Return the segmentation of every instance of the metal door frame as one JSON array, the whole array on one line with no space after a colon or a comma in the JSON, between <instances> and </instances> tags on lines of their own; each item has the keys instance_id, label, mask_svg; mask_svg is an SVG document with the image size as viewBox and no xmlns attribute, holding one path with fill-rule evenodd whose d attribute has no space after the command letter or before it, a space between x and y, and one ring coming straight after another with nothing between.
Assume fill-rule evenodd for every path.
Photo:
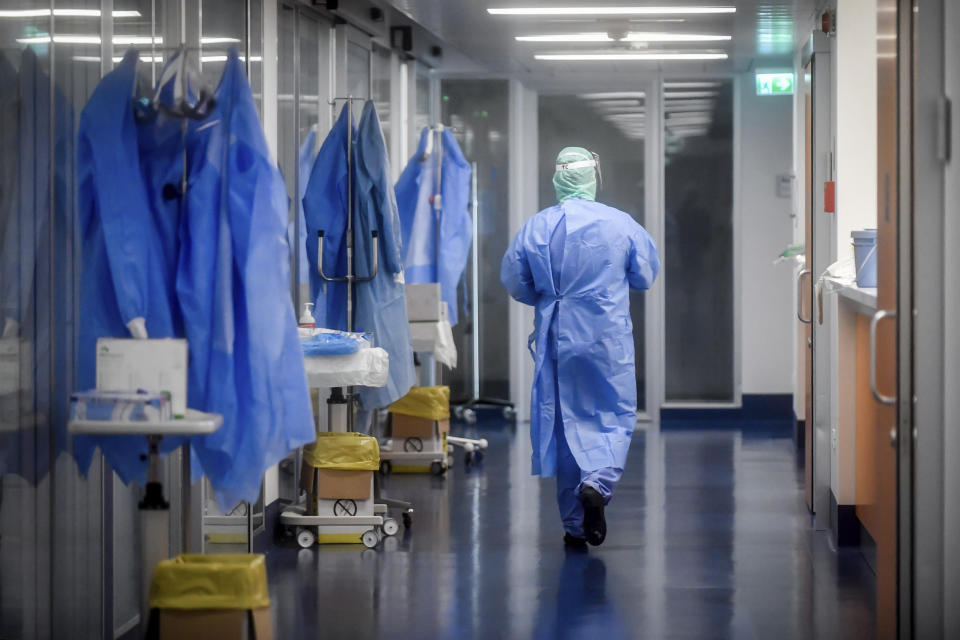
<instances>
[{"instance_id":1,"label":"metal door frame","mask_svg":"<svg viewBox=\"0 0 960 640\"><path fill-rule=\"evenodd\" d=\"M811 216L812 246L805 247L811 258L811 277L814 281L836 259L835 234L836 219L833 215L825 213L825 196L822 185L834 177L833 128L833 72L832 67L833 41L824 34L814 32L804 47L801 57L801 67L811 64L811 104L812 140L810 209L804 213ZM831 360L829 327L819 325L815 319L818 314L814 289L811 285L809 303L812 330L811 334L812 366L809 372L812 395L811 415L806 416L806 429L812 429L811 459L805 462L811 466L813 489L813 509L815 529L830 529L831 445Z\"/></svg>"}]
</instances>

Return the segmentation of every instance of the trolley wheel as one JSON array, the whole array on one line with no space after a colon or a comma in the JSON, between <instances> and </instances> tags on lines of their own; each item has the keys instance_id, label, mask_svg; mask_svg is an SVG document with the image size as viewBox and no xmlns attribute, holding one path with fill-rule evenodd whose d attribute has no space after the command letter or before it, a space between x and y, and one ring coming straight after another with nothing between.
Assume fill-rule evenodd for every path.
<instances>
[{"instance_id":1,"label":"trolley wheel","mask_svg":"<svg viewBox=\"0 0 960 640\"><path fill-rule=\"evenodd\" d=\"M380 466L380 474L384 476L389 476L392 472L392 463L388 460L382 460Z\"/></svg>"},{"instance_id":2,"label":"trolley wheel","mask_svg":"<svg viewBox=\"0 0 960 640\"><path fill-rule=\"evenodd\" d=\"M388 536L392 536L396 535L399 531L399 525L395 519L391 518L384 519L383 528L383 532Z\"/></svg>"},{"instance_id":3,"label":"trolley wheel","mask_svg":"<svg viewBox=\"0 0 960 640\"><path fill-rule=\"evenodd\" d=\"M371 549L377 546L380 541L380 537L374 529L366 530L362 535L361 540L364 546Z\"/></svg>"},{"instance_id":4,"label":"trolley wheel","mask_svg":"<svg viewBox=\"0 0 960 640\"><path fill-rule=\"evenodd\" d=\"M316 534L309 529L302 528L297 531L297 535L296 537L298 545L302 548L307 549L312 547L316 542Z\"/></svg>"},{"instance_id":5,"label":"trolley wheel","mask_svg":"<svg viewBox=\"0 0 960 640\"><path fill-rule=\"evenodd\" d=\"M510 406L505 406L502 410L502 414L504 419L511 420L516 420L517 412L515 408Z\"/></svg>"},{"instance_id":6,"label":"trolley wheel","mask_svg":"<svg viewBox=\"0 0 960 640\"><path fill-rule=\"evenodd\" d=\"M468 468L472 466L475 462L475 455L473 451L467 451L464 455L464 465Z\"/></svg>"},{"instance_id":7,"label":"trolley wheel","mask_svg":"<svg viewBox=\"0 0 960 640\"><path fill-rule=\"evenodd\" d=\"M412 514L409 512L404 512L402 515L402 520L403 524L406 529L410 529L412 526Z\"/></svg>"},{"instance_id":8,"label":"trolley wheel","mask_svg":"<svg viewBox=\"0 0 960 640\"><path fill-rule=\"evenodd\" d=\"M437 461L433 461L430 466L431 473L436 476L440 476L444 474L446 470L446 466L443 462Z\"/></svg>"},{"instance_id":9,"label":"trolley wheel","mask_svg":"<svg viewBox=\"0 0 960 640\"><path fill-rule=\"evenodd\" d=\"M463 414L463 418L466 423L471 424L475 424L477 421L477 415L475 410L471 409L464 409Z\"/></svg>"},{"instance_id":10,"label":"trolley wheel","mask_svg":"<svg viewBox=\"0 0 960 640\"><path fill-rule=\"evenodd\" d=\"M478 449L473 452L473 458L474 464L478 465L482 463L484 459L484 452L480 449Z\"/></svg>"}]
</instances>

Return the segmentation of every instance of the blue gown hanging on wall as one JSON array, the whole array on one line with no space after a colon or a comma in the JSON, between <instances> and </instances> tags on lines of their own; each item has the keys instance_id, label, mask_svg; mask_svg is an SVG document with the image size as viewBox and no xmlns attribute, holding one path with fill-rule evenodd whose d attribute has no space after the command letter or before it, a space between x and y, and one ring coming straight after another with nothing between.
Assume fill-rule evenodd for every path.
<instances>
[{"instance_id":1,"label":"blue gown hanging on wall","mask_svg":"<svg viewBox=\"0 0 960 640\"><path fill-rule=\"evenodd\" d=\"M183 165L183 120L152 112L137 118L130 104L136 81L136 52L129 52L117 69L103 79L84 111L80 132L81 214L85 244L81 330L80 388L94 387L94 346L98 336L129 337L127 323L143 316L149 337L185 336L189 342L188 406L224 416L224 426L214 434L191 439L195 462L210 480L222 508L227 508L242 500L255 501L264 471L299 446L315 438L296 322L289 294L289 247L286 237L287 201L283 181L269 154L246 78L235 50L231 51L210 112L201 119L186 121L187 200L179 191ZM130 460L132 451L100 437L90 443L99 445L124 479L143 478L144 462ZM83 469L90 461L77 456Z\"/></svg>"},{"instance_id":2,"label":"blue gown hanging on wall","mask_svg":"<svg viewBox=\"0 0 960 640\"><path fill-rule=\"evenodd\" d=\"M379 271L373 281L354 285L354 330L372 332L374 346L385 348L390 358L388 384L381 388L362 388L357 391L362 408L368 410L384 407L406 394L414 383L415 378L403 283L402 242L395 198L391 187L385 142L373 103L368 101L364 107L357 129L348 126L348 108L344 108L316 158L303 202L308 235L307 250L311 266L317 264L317 231L324 230L324 271L327 276L343 276L347 269L346 259L347 197L348 188L347 135L355 134L353 174L353 231L356 273L361 277L368 275L373 262L371 253L371 232L377 230L379 235ZM324 283L314 267L311 271L311 297L316 301L314 313L318 326L335 329L346 329L346 286L340 283Z\"/></svg>"},{"instance_id":3,"label":"blue gown hanging on wall","mask_svg":"<svg viewBox=\"0 0 960 640\"><path fill-rule=\"evenodd\" d=\"M406 283L440 282L442 299L447 303L451 325L456 325L458 320L457 287L464 273L469 254L473 231L469 208L471 167L464 157L452 133L445 128L441 133L442 154L435 143L435 133L428 128L423 129L417 150L398 180L395 189L402 231ZM432 199L436 191L438 153L442 159L440 180L441 206L439 239L436 230L436 217Z\"/></svg>"}]
</instances>

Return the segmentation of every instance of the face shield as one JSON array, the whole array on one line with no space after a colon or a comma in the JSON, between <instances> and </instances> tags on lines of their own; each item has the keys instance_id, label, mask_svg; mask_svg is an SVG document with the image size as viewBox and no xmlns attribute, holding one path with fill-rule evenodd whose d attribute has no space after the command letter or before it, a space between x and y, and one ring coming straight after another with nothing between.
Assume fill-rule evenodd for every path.
<instances>
[{"instance_id":1,"label":"face shield","mask_svg":"<svg viewBox=\"0 0 960 640\"><path fill-rule=\"evenodd\" d=\"M561 151L557 158L553 180L558 201L562 202L567 199L574 198L593 201L596 197L596 192L598 181L602 187L602 177L600 166L599 156L585 149L577 147L567 147Z\"/></svg>"}]
</instances>

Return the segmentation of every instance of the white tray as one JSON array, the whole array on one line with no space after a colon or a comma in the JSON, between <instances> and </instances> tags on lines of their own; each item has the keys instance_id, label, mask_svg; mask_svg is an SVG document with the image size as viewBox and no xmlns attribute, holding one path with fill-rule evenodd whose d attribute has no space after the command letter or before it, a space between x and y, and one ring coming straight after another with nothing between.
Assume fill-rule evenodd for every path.
<instances>
[{"instance_id":1,"label":"white tray","mask_svg":"<svg viewBox=\"0 0 960 640\"><path fill-rule=\"evenodd\" d=\"M92 420L71 420L68 424L68 432L76 434L103 435L206 435L215 432L222 426L223 420L221 415L208 413L187 409L186 413L184 418L164 422Z\"/></svg>"}]
</instances>

